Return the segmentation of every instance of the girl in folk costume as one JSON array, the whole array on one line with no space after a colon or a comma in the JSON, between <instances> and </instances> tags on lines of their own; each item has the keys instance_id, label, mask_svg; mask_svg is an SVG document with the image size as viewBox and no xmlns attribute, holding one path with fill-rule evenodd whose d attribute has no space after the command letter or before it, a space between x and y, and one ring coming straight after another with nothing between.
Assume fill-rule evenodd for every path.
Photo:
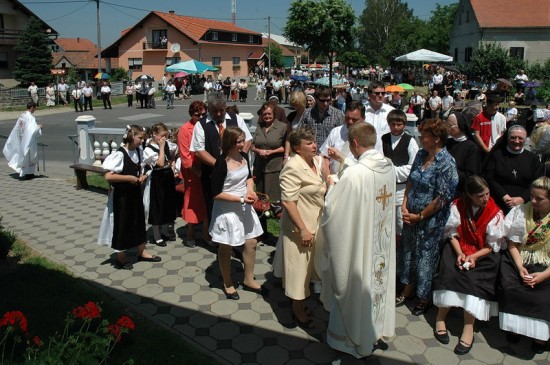
<instances>
[{"instance_id":1,"label":"girl in folk costume","mask_svg":"<svg viewBox=\"0 0 550 365\"><path fill-rule=\"evenodd\" d=\"M519 342L519 334L533 339L532 346L533 351L540 354L545 351L545 346L550 336L550 279L550 223L550 177L540 177L531 184L530 197L530 202L514 207L505 218L509 248L507 255L503 255L500 268L499 307L499 321L501 330L510 331L507 337L510 342Z\"/></svg>"},{"instance_id":2,"label":"girl in folk costume","mask_svg":"<svg viewBox=\"0 0 550 365\"><path fill-rule=\"evenodd\" d=\"M233 247L244 245L243 255L244 271L243 289L263 295L267 295L267 289L256 282L254 276L254 265L256 258L256 249L257 239L263 232L261 225L252 205L257 199L247 155L241 151L245 142L245 134L240 128L231 126L225 129L222 138L222 155L216 160L211 179L211 191L214 201L210 231L212 241L218 243L218 260L223 280L224 291L227 299L236 300L240 299L232 280L231 273L231 255Z\"/></svg>"},{"instance_id":3,"label":"girl in folk costume","mask_svg":"<svg viewBox=\"0 0 550 365\"><path fill-rule=\"evenodd\" d=\"M120 269L131 270L134 266L126 259L126 250L137 246L138 261L160 262L161 258L145 251L146 233L142 194L142 186L148 178L143 173L142 165L143 157L143 151L140 146L145 136L144 128L136 125L128 126L123 137L123 145L117 151L106 158L103 164L103 168L109 171L105 174L105 180L111 183L112 187L101 225L97 244L110 245L116 252L115 266Z\"/></svg>"},{"instance_id":4,"label":"girl in folk costume","mask_svg":"<svg viewBox=\"0 0 550 365\"><path fill-rule=\"evenodd\" d=\"M469 352L474 342L474 323L476 319L488 322L490 315L497 316L498 310L495 295L496 282L501 254L497 254L505 244L505 229L503 213L490 196L488 185L484 179L475 175L468 178L464 185L464 195L453 202L450 215L445 226L445 236L448 240L442 250L438 271L434 277L433 302L439 308L434 331L435 339L444 344L449 344L449 337L446 327L445 319L451 307L461 307L464 311L464 326L461 337L454 350L456 354L462 355Z\"/></svg>"},{"instance_id":5,"label":"girl in folk costume","mask_svg":"<svg viewBox=\"0 0 550 365\"><path fill-rule=\"evenodd\" d=\"M175 221L176 217L176 208L175 177L172 167L177 145L172 143L168 139L168 127L163 123L157 123L151 127L151 132L152 136L144 151L144 164L150 175L150 180L145 190L145 201L146 211L148 218L148 223L152 225L154 240L157 245L163 247L167 245L165 241L174 241L176 237L169 232L169 225Z\"/></svg>"}]
</instances>

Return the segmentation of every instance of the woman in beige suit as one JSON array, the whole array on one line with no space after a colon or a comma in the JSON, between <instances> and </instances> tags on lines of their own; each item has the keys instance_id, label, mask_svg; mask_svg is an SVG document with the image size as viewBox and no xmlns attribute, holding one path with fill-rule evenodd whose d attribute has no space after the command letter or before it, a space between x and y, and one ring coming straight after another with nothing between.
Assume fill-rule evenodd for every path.
<instances>
[{"instance_id":1,"label":"woman in beige suit","mask_svg":"<svg viewBox=\"0 0 550 365\"><path fill-rule=\"evenodd\" d=\"M315 240L320 215L322 210L326 188L321 176L321 157L317 155L317 148L313 131L309 128L298 128L291 132L289 139L290 145L295 153L285 165L280 175L281 197L284 210L281 220L281 229L284 263L283 285L285 289L285 295L292 300L292 316L297 325L306 328L313 328L313 322L304 305L304 300L310 295L309 288L310 279L314 270L313 263Z\"/></svg>"}]
</instances>

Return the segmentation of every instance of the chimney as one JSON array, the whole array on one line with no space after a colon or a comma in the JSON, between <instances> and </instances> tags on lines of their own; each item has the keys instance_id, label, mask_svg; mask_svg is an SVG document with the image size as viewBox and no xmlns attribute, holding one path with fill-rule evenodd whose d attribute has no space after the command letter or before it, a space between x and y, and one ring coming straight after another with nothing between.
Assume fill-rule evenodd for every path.
<instances>
[{"instance_id":1,"label":"chimney","mask_svg":"<svg viewBox=\"0 0 550 365\"><path fill-rule=\"evenodd\" d=\"M170 14L174 14L176 12L173 10L169 10L169 12Z\"/></svg>"},{"instance_id":2,"label":"chimney","mask_svg":"<svg viewBox=\"0 0 550 365\"><path fill-rule=\"evenodd\" d=\"M80 39L81 38L77 37L77 41L79 44Z\"/></svg>"}]
</instances>

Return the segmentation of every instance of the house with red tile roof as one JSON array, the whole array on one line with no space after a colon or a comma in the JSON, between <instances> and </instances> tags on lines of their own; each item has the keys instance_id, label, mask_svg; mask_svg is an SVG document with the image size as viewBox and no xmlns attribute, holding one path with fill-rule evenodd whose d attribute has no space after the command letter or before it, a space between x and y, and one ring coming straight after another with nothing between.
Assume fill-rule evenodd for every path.
<instances>
[{"instance_id":1,"label":"house with red tile roof","mask_svg":"<svg viewBox=\"0 0 550 365\"><path fill-rule=\"evenodd\" d=\"M469 62L473 54L480 44L486 42L498 42L514 56L530 62L543 62L550 58L550 0L530 0L526 1L512 0L460 0L458 9L455 17L450 35L450 53L457 62Z\"/></svg>"},{"instance_id":2,"label":"house with red tile roof","mask_svg":"<svg viewBox=\"0 0 550 365\"><path fill-rule=\"evenodd\" d=\"M123 30L119 39L102 51L102 58L118 58L119 66L132 71L134 75L149 74L160 80L165 72L166 67L179 62L194 59L218 68L223 77L239 78L248 76L250 70L247 60L250 55L256 52L263 52L262 35L227 22L175 14L173 11L167 12L152 11L134 26L128 29Z\"/></svg>"},{"instance_id":3,"label":"house with red tile roof","mask_svg":"<svg viewBox=\"0 0 550 365\"><path fill-rule=\"evenodd\" d=\"M17 57L17 53L14 48L18 43L20 36L27 27L30 18L34 17L38 19L42 22L44 32L54 39L59 34L50 26L19 1L15 0L7 0L5 1L0 1L0 24L1 28L0 33L0 80L6 80L13 79L13 72L15 65L15 61Z\"/></svg>"},{"instance_id":4,"label":"house with red tile roof","mask_svg":"<svg viewBox=\"0 0 550 365\"><path fill-rule=\"evenodd\" d=\"M98 68L98 60L97 56L98 52L97 46L93 42L88 39L82 38L58 38L52 41L52 52L54 68L68 70L74 67L82 80L93 80ZM101 69L107 72L114 68L118 67L118 58L101 59Z\"/></svg>"}]
</instances>

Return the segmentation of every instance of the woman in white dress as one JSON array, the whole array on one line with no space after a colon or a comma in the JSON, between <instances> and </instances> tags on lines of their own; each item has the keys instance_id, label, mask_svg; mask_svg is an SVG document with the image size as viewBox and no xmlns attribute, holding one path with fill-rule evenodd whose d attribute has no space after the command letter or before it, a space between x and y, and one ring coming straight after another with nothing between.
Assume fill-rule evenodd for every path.
<instances>
[{"instance_id":1,"label":"woman in white dress","mask_svg":"<svg viewBox=\"0 0 550 365\"><path fill-rule=\"evenodd\" d=\"M464 185L464 195L452 203L450 215L445 226L445 236L448 240L442 250L438 271L433 280L433 302L439 308L434 330L434 336L440 342L447 345L450 341L445 321L451 307L459 307L464 309L464 326L461 337L454 350L455 354L464 355L471 350L474 340L474 321L479 320L488 321L490 316L498 316L498 308L496 300L496 283L500 258L499 252L505 244L505 233L504 216L501 210L491 198L487 182L480 177L475 175L468 178Z\"/></svg>"},{"instance_id":2,"label":"woman in white dress","mask_svg":"<svg viewBox=\"0 0 550 365\"><path fill-rule=\"evenodd\" d=\"M550 279L550 223L550 177L540 177L531 184L530 199L528 203L515 206L506 217L506 225L509 248L509 255L503 255L500 268L499 307L499 323L502 330L509 332L507 336L509 342L519 342L519 334L533 339L532 346L533 351L540 354L544 352L546 344L550 336Z\"/></svg>"},{"instance_id":3,"label":"woman in white dress","mask_svg":"<svg viewBox=\"0 0 550 365\"><path fill-rule=\"evenodd\" d=\"M211 190L214 201L211 224L209 232L213 242L219 243L218 252L218 260L223 280L225 294L227 299L236 300L240 299L232 280L231 273L231 256L233 247L244 245L243 257L244 271L243 289L263 295L267 295L267 290L264 286L257 283L254 278L254 267L256 256L257 238L262 235L263 231L257 215L252 206L257 197L247 155L241 151L245 142L245 134L240 128L231 126L223 131L222 141L222 154L216 161L211 178Z\"/></svg>"}]
</instances>

